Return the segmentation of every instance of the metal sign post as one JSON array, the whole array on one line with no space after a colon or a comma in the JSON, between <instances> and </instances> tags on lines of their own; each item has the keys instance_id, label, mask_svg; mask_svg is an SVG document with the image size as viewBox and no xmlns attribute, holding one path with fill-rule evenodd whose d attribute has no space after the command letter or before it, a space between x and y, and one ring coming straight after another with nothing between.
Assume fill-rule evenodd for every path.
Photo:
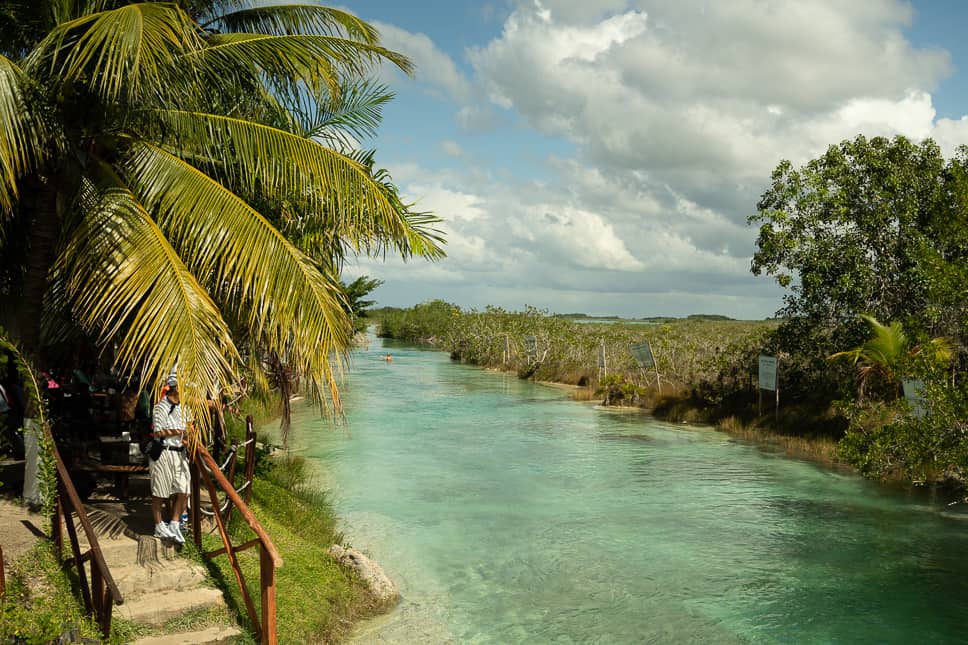
<instances>
[{"instance_id":1,"label":"metal sign post","mask_svg":"<svg viewBox=\"0 0 968 645\"><path fill-rule=\"evenodd\" d=\"M599 376L600 380L607 378L607 369L605 347L604 341L602 341L599 350L598 362L599 372Z\"/></svg>"}]
</instances>

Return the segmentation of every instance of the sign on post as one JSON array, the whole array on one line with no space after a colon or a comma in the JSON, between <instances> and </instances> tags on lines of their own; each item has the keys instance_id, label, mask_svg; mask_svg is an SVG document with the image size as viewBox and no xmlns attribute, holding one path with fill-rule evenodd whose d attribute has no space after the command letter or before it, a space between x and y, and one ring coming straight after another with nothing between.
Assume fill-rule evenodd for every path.
<instances>
[{"instance_id":1,"label":"sign on post","mask_svg":"<svg viewBox=\"0 0 968 645\"><path fill-rule=\"evenodd\" d=\"M598 367L601 373L600 376L607 377L607 369L606 360L605 345L603 341L599 347L598 362Z\"/></svg>"},{"instance_id":2,"label":"sign on post","mask_svg":"<svg viewBox=\"0 0 968 645\"><path fill-rule=\"evenodd\" d=\"M644 369L655 367L655 361L650 343L646 342L637 345L633 345L630 350L634 358L640 367Z\"/></svg>"},{"instance_id":3,"label":"sign on post","mask_svg":"<svg viewBox=\"0 0 968 645\"><path fill-rule=\"evenodd\" d=\"M902 380L903 391L905 398L911 407L914 418L923 418L927 413L927 402L925 394L925 385L922 379L910 379L906 378Z\"/></svg>"},{"instance_id":4,"label":"sign on post","mask_svg":"<svg viewBox=\"0 0 968 645\"><path fill-rule=\"evenodd\" d=\"M759 388L772 391L776 391L777 387L777 381L776 377L777 371L777 357L759 355L759 370L758 374Z\"/></svg>"},{"instance_id":5,"label":"sign on post","mask_svg":"<svg viewBox=\"0 0 968 645\"><path fill-rule=\"evenodd\" d=\"M775 392L775 416L778 417L779 399L779 392L777 376L778 368L778 361L776 357L761 355L759 356L758 387L759 394L758 401L758 414L762 414L762 390L769 390Z\"/></svg>"},{"instance_id":6,"label":"sign on post","mask_svg":"<svg viewBox=\"0 0 968 645\"><path fill-rule=\"evenodd\" d=\"M655 358L650 342L647 341L630 347L630 350L635 360L642 369L655 368L656 376L657 392L661 393L661 389L660 376Z\"/></svg>"},{"instance_id":7,"label":"sign on post","mask_svg":"<svg viewBox=\"0 0 968 645\"><path fill-rule=\"evenodd\" d=\"M529 361L535 360L537 356L537 339L533 336L527 336L524 340L525 350Z\"/></svg>"}]
</instances>

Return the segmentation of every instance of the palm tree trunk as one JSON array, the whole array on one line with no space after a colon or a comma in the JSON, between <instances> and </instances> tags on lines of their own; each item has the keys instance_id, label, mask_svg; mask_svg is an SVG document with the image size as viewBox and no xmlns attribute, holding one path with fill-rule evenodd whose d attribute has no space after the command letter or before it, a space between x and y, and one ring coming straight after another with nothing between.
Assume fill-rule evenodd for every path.
<instances>
[{"instance_id":1,"label":"palm tree trunk","mask_svg":"<svg viewBox=\"0 0 968 645\"><path fill-rule=\"evenodd\" d=\"M61 219L60 215L63 210L63 199L57 190L53 189L59 179L56 174L45 181L39 179L33 187L38 191L34 201L33 218L28 237L28 251L25 275L23 281L22 299L17 324L20 344L24 352L38 368L44 369L44 353L41 344L41 322L43 318L44 298L48 285L48 279L58 235L58 224Z\"/></svg>"},{"instance_id":2,"label":"palm tree trunk","mask_svg":"<svg viewBox=\"0 0 968 645\"><path fill-rule=\"evenodd\" d=\"M41 339L44 300L58 232L62 200L54 187L59 179L56 175L31 183L36 191L32 211L33 217L28 236L28 252L21 301L17 318L17 325L21 347L35 369L45 369L45 354ZM40 485L40 435L41 431L37 406L41 403L32 397L27 397L24 422L25 460L24 483L22 493L23 498L30 507L39 507L42 503Z\"/></svg>"}]
</instances>

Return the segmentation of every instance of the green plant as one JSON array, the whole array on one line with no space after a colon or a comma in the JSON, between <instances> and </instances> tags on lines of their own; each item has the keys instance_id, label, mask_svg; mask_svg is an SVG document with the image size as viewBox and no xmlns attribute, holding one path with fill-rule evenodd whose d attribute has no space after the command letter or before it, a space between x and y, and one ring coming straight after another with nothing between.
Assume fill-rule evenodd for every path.
<instances>
[{"instance_id":1,"label":"green plant","mask_svg":"<svg viewBox=\"0 0 968 645\"><path fill-rule=\"evenodd\" d=\"M84 638L88 642L100 642L100 633L74 595L69 578L60 567L49 543L42 541L11 564L12 575L8 581L7 593L0 598L0 642L23 643L77 642Z\"/></svg>"}]
</instances>

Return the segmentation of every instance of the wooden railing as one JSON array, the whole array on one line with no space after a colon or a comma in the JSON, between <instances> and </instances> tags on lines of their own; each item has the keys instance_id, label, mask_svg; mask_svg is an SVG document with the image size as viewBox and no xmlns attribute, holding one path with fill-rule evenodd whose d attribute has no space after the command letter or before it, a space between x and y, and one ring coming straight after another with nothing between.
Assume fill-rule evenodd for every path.
<instances>
[{"instance_id":1,"label":"wooden railing","mask_svg":"<svg viewBox=\"0 0 968 645\"><path fill-rule=\"evenodd\" d=\"M283 561L268 535L231 482L222 472L218 464L203 445L195 445L192 450L192 486L191 499L193 538L197 547L201 550L201 489L204 484L210 498L214 519L224 546L219 549L205 553L208 558L224 554L228 557L237 583L240 589L253 630L260 642L266 645L275 645L277 641L275 584L275 569L282 566ZM260 613L256 610L237 557L237 553L257 546L260 551ZM239 514L257 537L240 545L233 545L226 529L233 507L238 510ZM243 491L249 499L255 458L252 419L247 417L246 481L250 484ZM220 509L219 498L219 488L226 497L229 503L224 510ZM231 459L231 470L234 474L234 453Z\"/></svg>"},{"instance_id":2,"label":"wooden railing","mask_svg":"<svg viewBox=\"0 0 968 645\"><path fill-rule=\"evenodd\" d=\"M57 487L56 507L52 519L52 539L58 559L63 559L62 517L70 540L73 557L67 560L66 564L76 566L82 597L87 611L94 616L104 637L109 638L113 606L123 604L123 597L112 577L100 548L97 537L49 430L44 430L55 460ZM75 514L84 532L89 548L82 554L74 519ZM90 582L84 565L90 561Z\"/></svg>"}]
</instances>

